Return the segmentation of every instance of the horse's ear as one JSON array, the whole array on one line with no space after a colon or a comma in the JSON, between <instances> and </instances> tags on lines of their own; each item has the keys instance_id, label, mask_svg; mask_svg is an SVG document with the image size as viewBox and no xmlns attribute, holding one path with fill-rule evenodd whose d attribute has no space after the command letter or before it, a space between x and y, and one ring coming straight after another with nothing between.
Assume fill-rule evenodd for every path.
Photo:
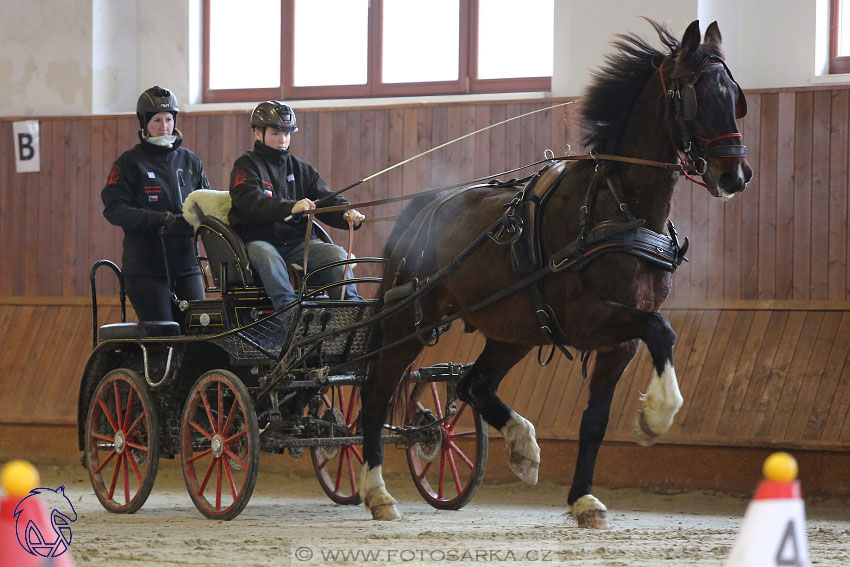
<instances>
[{"instance_id":1,"label":"horse's ear","mask_svg":"<svg viewBox=\"0 0 850 567\"><path fill-rule=\"evenodd\" d=\"M722 42L722 38L717 21L713 21L708 27L705 34L704 38L704 42L714 44L719 47Z\"/></svg>"},{"instance_id":2,"label":"horse's ear","mask_svg":"<svg viewBox=\"0 0 850 567\"><path fill-rule=\"evenodd\" d=\"M700 45L701 37L699 26L699 21L695 19L687 28L681 41L680 52L683 55L687 55L694 51Z\"/></svg>"}]
</instances>

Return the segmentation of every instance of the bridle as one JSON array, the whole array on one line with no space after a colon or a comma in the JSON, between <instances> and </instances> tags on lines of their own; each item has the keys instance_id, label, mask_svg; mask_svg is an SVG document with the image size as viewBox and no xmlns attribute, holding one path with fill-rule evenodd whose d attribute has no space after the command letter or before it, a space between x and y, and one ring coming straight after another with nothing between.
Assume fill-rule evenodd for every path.
<instances>
[{"instance_id":1,"label":"bridle","mask_svg":"<svg viewBox=\"0 0 850 567\"><path fill-rule=\"evenodd\" d=\"M736 118L742 118L746 113L746 103L742 90L723 59L717 55L708 54L704 57L696 71L671 75L669 90L665 83L662 64L658 67L661 86L667 100L665 113L668 117L669 135L681 164L689 166L684 173L689 180L707 187L705 183L690 177L687 173L687 169L691 169L699 175L704 175L707 170L706 157L727 158L746 158L746 146L741 144L742 134L738 132L732 132L709 138L705 138L691 134L687 125L697 116L698 104L695 86L703 72L724 70L738 91L738 100L736 106ZM681 151L687 159L683 158L673 140L673 122L678 125L681 138ZM740 142L736 144L713 145L716 141L731 140ZM692 76L692 81L685 80ZM701 149L697 142L703 144Z\"/></svg>"}]
</instances>

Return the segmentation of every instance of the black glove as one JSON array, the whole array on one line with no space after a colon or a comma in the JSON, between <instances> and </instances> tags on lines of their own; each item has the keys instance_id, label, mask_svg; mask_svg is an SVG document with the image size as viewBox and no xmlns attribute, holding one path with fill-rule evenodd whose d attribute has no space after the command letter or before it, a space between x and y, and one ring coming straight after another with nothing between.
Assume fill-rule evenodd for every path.
<instances>
[{"instance_id":1,"label":"black glove","mask_svg":"<svg viewBox=\"0 0 850 567\"><path fill-rule=\"evenodd\" d=\"M175 216L172 212L168 211L164 211L159 215L158 224L159 226L165 229L166 233L174 226L176 220Z\"/></svg>"}]
</instances>

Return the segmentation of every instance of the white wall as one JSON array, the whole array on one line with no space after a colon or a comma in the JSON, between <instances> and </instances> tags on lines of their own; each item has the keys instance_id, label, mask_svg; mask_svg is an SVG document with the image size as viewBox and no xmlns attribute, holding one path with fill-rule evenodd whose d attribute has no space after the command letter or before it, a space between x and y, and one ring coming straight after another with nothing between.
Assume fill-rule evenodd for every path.
<instances>
[{"instance_id":1,"label":"white wall","mask_svg":"<svg viewBox=\"0 0 850 567\"><path fill-rule=\"evenodd\" d=\"M92 0L1 0L0 5L0 107L0 116L12 116L86 114L90 112L92 100L92 40L91 36Z\"/></svg>"},{"instance_id":2,"label":"white wall","mask_svg":"<svg viewBox=\"0 0 850 567\"><path fill-rule=\"evenodd\" d=\"M200 0L0 0L0 116L70 115L133 112L139 92L157 83L174 90L184 108L198 109L200 94ZM823 64L823 48L817 50L818 30L824 35L826 0L556 0L553 96L578 96L588 83L590 71L600 66L614 33L635 32L655 42L653 30L640 16L671 22L673 30L679 37L689 22L699 17L703 31L713 19L719 22L730 67L744 88L800 87L823 82L850 82L850 75L823 79L812 76ZM522 30L507 30L512 41L521 41Z\"/></svg>"}]
</instances>

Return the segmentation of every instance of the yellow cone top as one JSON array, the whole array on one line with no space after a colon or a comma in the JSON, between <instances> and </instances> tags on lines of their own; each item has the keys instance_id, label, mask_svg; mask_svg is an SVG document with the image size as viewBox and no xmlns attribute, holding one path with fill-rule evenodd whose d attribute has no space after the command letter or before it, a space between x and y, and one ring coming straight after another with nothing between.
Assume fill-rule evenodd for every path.
<instances>
[{"instance_id":1,"label":"yellow cone top","mask_svg":"<svg viewBox=\"0 0 850 567\"><path fill-rule=\"evenodd\" d=\"M766 479L773 482L785 483L794 481L797 477L798 471L798 465L794 457L785 452L776 452L769 456L765 461L763 465L763 474Z\"/></svg>"},{"instance_id":2,"label":"yellow cone top","mask_svg":"<svg viewBox=\"0 0 850 567\"><path fill-rule=\"evenodd\" d=\"M27 461L21 460L14 460L7 463L0 472L0 484L7 495L20 498L26 496L30 491L39 486L40 482L39 474L35 467Z\"/></svg>"}]
</instances>

